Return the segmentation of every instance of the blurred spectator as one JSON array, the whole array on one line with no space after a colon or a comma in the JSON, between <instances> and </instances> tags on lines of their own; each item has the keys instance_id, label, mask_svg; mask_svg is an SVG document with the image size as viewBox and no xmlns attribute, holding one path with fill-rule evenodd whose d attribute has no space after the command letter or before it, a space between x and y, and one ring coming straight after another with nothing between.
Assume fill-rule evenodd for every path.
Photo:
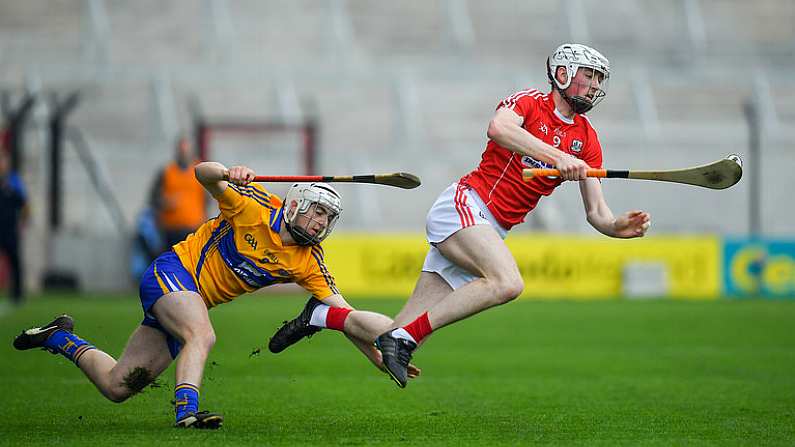
<instances>
[{"instance_id":1,"label":"blurred spectator","mask_svg":"<svg viewBox=\"0 0 795 447\"><path fill-rule=\"evenodd\" d=\"M135 229L135 234L132 245L130 264L130 271L132 280L137 283L141 276L149 265L158 255L162 253L164 246L161 233L158 229L154 211L152 208L147 206L139 214L136 218Z\"/></svg>"},{"instance_id":2,"label":"blurred spectator","mask_svg":"<svg viewBox=\"0 0 795 447\"><path fill-rule=\"evenodd\" d=\"M21 178L12 170L10 158L4 147L0 145L0 252L6 255L11 272L12 285L11 297L15 305L22 304L24 287L23 280L23 268L20 255L21 229L28 216L28 209L25 189Z\"/></svg>"},{"instance_id":3,"label":"blurred spectator","mask_svg":"<svg viewBox=\"0 0 795 447\"><path fill-rule=\"evenodd\" d=\"M204 189L195 178L193 168L198 161L193 153L192 146L189 139L184 136L177 138L175 160L165 166L156 178L150 194L150 205L154 213L158 229L167 248L179 242L201 225L206 220L205 211L205 203L206 197Z\"/></svg>"}]
</instances>

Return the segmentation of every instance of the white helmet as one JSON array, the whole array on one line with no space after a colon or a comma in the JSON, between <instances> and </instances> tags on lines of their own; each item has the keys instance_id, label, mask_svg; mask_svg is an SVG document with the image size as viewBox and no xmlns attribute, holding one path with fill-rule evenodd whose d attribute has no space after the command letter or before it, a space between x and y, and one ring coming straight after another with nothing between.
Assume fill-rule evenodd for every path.
<instances>
[{"instance_id":1,"label":"white helmet","mask_svg":"<svg viewBox=\"0 0 795 447\"><path fill-rule=\"evenodd\" d=\"M316 182L314 183L296 183L291 186L287 193L284 201L285 205L284 220L288 230L296 242L300 245L315 245L324 240L332 231L342 211L341 200L339 193L326 183ZM312 205L324 207L328 214L328 222L322 230L311 236L307 228L313 220L312 214L308 215L309 219L304 226L297 225L296 220L299 214L306 214L316 209ZM298 205L291 211L291 205L294 200Z\"/></svg>"},{"instance_id":2,"label":"white helmet","mask_svg":"<svg viewBox=\"0 0 795 447\"><path fill-rule=\"evenodd\" d=\"M606 94L608 81L610 76L609 60L596 50L585 45L574 43L566 43L558 47L547 60L547 73L551 84L558 89L563 97L570 105L575 113L585 113L602 100ZM591 99L581 96L569 96L565 92L580 67L590 68L601 73L603 77ZM560 83L556 77L557 68L562 66L566 68L567 78L566 83Z\"/></svg>"}]
</instances>

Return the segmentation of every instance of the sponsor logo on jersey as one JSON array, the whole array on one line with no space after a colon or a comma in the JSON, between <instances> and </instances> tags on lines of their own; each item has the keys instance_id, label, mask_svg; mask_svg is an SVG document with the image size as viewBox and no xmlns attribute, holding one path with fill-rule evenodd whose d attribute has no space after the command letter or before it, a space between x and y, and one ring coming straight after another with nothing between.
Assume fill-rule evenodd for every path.
<instances>
[{"instance_id":1,"label":"sponsor logo on jersey","mask_svg":"<svg viewBox=\"0 0 795 447\"><path fill-rule=\"evenodd\" d=\"M265 282L267 281L267 277L253 268L245 262L241 262L237 265L232 267L232 269L235 274L249 285L253 287L263 287Z\"/></svg>"},{"instance_id":2,"label":"sponsor logo on jersey","mask_svg":"<svg viewBox=\"0 0 795 447\"><path fill-rule=\"evenodd\" d=\"M271 251L266 249L264 253L263 252L263 257L258 261L263 264L268 263L278 263L278 258L275 253Z\"/></svg>"},{"instance_id":3,"label":"sponsor logo on jersey","mask_svg":"<svg viewBox=\"0 0 795 447\"><path fill-rule=\"evenodd\" d=\"M570 149L573 152L577 152L577 153L581 152L583 143L582 142L582 141L574 139L572 142Z\"/></svg>"},{"instance_id":4,"label":"sponsor logo on jersey","mask_svg":"<svg viewBox=\"0 0 795 447\"><path fill-rule=\"evenodd\" d=\"M529 156L523 156L521 160L523 165L532 168L541 168L543 169L554 168L554 166L537 160ZM555 180L557 178L552 176L547 176L547 178Z\"/></svg>"},{"instance_id":5,"label":"sponsor logo on jersey","mask_svg":"<svg viewBox=\"0 0 795 447\"><path fill-rule=\"evenodd\" d=\"M553 166L537 160L529 156L524 155L521 159L523 165L532 168L553 168Z\"/></svg>"}]
</instances>

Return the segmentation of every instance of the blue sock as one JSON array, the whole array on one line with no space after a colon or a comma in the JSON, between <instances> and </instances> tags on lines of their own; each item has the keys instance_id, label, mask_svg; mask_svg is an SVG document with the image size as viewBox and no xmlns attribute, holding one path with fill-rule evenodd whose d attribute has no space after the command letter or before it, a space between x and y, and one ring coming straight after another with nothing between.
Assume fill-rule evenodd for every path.
<instances>
[{"instance_id":1,"label":"blue sock","mask_svg":"<svg viewBox=\"0 0 795 447\"><path fill-rule=\"evenodd\" d=\"M178 421L190 413L197 413L198 411L199 390L196 386L188 383L181 383L175 387L175 402L176 420Z\"/></svg>"},{"instance_id":2,"label":"blue sock","mask_svg":"<svg viewBox=\"0 0 795 447\"><path fill-rule=\"evenodd\" d=\"M68 359L72 361L76 364L83 354L88 351L96 348L92 345L78 336L70 332L63 330L55 330L45 342L45 347L52 352L61 354Z\"/></svg>"}]
</instances>

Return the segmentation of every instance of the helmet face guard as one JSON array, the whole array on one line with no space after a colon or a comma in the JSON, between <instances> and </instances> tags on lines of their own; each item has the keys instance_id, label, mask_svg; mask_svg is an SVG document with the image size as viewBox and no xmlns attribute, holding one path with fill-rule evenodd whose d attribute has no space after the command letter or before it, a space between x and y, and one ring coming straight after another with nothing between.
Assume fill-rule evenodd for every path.
<instances>
[{"instance_id":1,"label":"helmet face guard","mask_svg":"<svg viewBox=\"0 0 795 447\"><path fill-rule=\"evenodd\" d=\"M331 233L342 211L341 197L331 186L324 183L317 182L308 184L297 183L292 185L285 198L285 206L284 219L286 227L297 244L306 246L319 244ZM320 226L320 230L312 234L310 229L315 226ZM299 223L299 216L305 216L304 224ZM318 215L325 216L325 222L318 220Z\"/></svg>"},{"instance_id":2,"label":"helmet face guard","mask_svg":"<svg viewBox=\"0 0 795 447\"><path fill-rule=\"evenodd\" d=\"M598 51L585 45L569 43L559 46L547 60L547 72L550 84L560 92L562 96L572 108L574 112L580 114L588 112L606 96L610 75L609 61ZM585 95L570 95L565 91L572 87L581 89L584 83L574 80L580 68L591 70ZM561 83L556 76L559 67L565 67L567 75L566 83Z\"/></svg>"}]
</instances>

